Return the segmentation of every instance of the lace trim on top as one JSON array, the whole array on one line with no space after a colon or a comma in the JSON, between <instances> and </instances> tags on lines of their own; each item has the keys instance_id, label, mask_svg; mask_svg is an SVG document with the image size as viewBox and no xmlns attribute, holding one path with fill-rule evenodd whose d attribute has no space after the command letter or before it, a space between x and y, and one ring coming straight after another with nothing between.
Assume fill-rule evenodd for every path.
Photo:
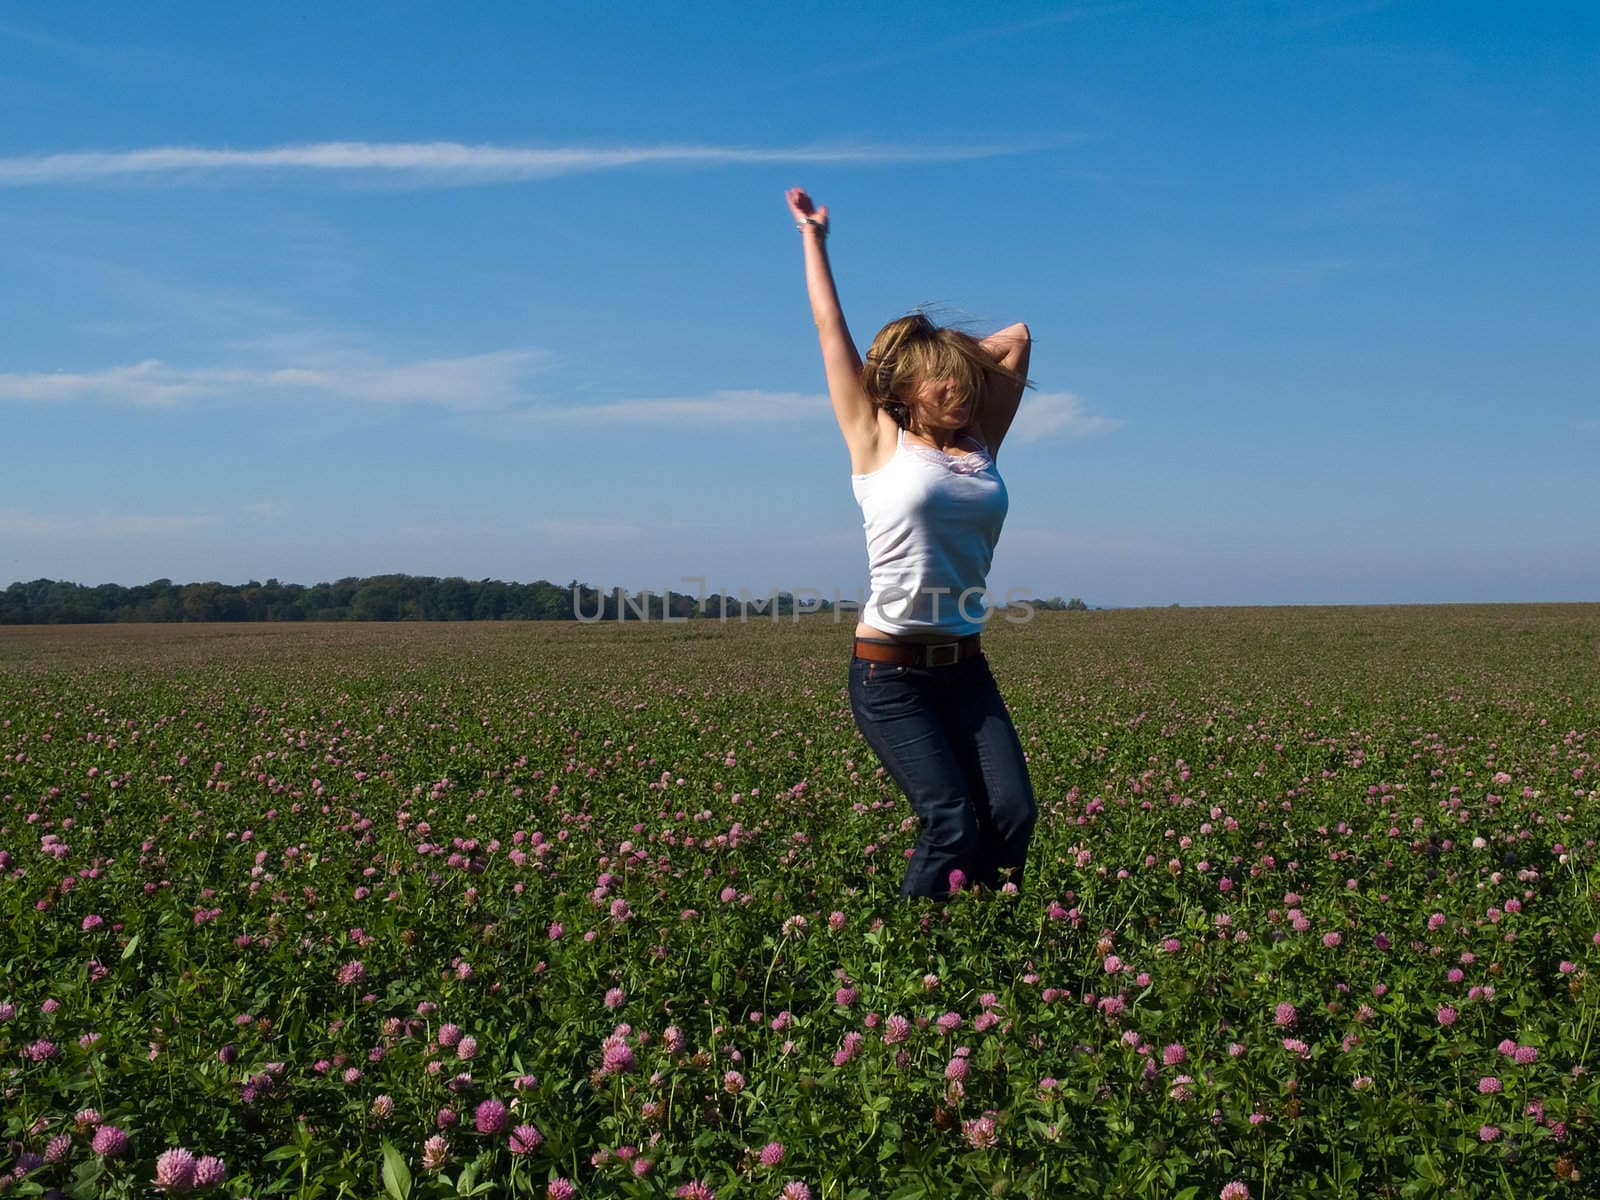
<instances>
[{"instance_id":1,"label":"lace trim on top","mask_svg":"<svg viewBox=\"0 0 1600 1200\"><path fill-rule=\"evenodd\" d=\"M959 455L952 455L905 439L905 430L901 429L898 436L899 445L931 462L946 468L957 474L973 474L983 470L991 464L992 459L986 447L979 441L979 449Z\"/></svg>"}]
</instances>

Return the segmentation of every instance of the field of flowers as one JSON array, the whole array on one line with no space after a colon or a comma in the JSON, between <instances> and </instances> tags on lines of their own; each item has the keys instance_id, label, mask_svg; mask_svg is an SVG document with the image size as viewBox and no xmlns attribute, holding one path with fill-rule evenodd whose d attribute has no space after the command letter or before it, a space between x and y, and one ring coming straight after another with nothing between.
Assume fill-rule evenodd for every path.
<instances>
[{"instance_id":1,"label":"field of flowers","mask_svg":"<svg viewBox=\"0 0 1600 1200\"><path fill-rule=\"evenodd\" d=\"M886 1200L925 1196L1524 1197L1600 1195L1600 984L1600 605L1052 612L986 633L990 659L1029 755L1041 813L1024 889L909 905L894 896L915 833L907 807L853 727L845 686L849 627L832 623L88 626L0 629L0 1194L57 1196L652 1197Z\"/></svg>"}]
</instances>

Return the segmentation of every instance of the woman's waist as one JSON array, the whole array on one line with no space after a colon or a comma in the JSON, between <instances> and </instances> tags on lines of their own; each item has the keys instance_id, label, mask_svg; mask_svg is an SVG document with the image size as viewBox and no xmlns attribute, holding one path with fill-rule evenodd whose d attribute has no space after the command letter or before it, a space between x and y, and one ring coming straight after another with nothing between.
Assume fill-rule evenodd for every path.
<instances>
[{"instance_id":1,"label":"woman's waist","mask_svg":"<svg viewBox=\"0 0 1600 1200\"><path fill-rule=\"evenodd\" d=\"M941 644L962 641L968 638L976 638L979 634L962 630L917 629L904 632L895 632L881 629L864 620L859 621L855 629L854 638L898 644L919 645Z\"/></svg>"},{"instance_id":2,"label":"woman's waist","mask_svg":"<svg viewBox=\"0 0 1600 1200\"><path fill-rule=\"evenodd\" d=\"M979 631L996 608L987 588L981 584L960 589L938 586L919 589L897 587L874 587L858 615L860 624L886 636L919 641L945 641ZM858 632L858 636L873 636L873 632Z\"/></svg>"}]
</instances>

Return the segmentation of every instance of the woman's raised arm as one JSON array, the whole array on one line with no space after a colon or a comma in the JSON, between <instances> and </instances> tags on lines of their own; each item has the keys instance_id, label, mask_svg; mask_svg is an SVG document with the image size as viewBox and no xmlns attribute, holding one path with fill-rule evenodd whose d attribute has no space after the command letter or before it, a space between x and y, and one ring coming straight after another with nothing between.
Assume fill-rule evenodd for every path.
<instances>
[{"instance_id":1,"label":"woman's raised arm","mask_svg":"<svg viewBox=\"0 0 1600 1200\"><path fill-rule=\"evenodd\" d=\"M995 359L997 370L990 372L987 382L987 393L978 424L991 453L996 453L1018 410L1023 390L1027 383L1027 373L1031 351L1031 334L1026 324L1017 323L980 340L981 347Z\"/></svg>"},{"instance_id":2,"label":"woman's raised arm","mask_svg":"<svg viewBox=\"0 0 1600 1200\"><path fill-rule=\"evenodd\" d=\"M830 397L839 424L854 460L869 457L875 445L877 434L877 417L875 408L860 385L861 358L846 326L827 254L828 208L815 206L803 188L791 188L785 195L801 235L804 249L806 284L820 345Z\"/></svg>"}]
</instances>

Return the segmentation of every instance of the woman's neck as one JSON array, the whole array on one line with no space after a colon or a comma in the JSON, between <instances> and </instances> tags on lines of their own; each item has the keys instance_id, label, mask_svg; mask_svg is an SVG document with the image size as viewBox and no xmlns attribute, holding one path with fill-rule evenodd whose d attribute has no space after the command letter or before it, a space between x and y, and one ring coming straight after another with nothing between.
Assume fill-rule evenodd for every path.
<instances>
[{"instance_id":1,"label":"woman's neck","mask_svg":"<svg viewBox=\"0 0 1600 1200\"><path fill-rule=\"evenodd\" d=\"M907 433L926 441L942 452L948 453L957 447L964 430L951 431L947 430L931 430L913 426L907 428Z\"/></svg>"}]
</instances>

